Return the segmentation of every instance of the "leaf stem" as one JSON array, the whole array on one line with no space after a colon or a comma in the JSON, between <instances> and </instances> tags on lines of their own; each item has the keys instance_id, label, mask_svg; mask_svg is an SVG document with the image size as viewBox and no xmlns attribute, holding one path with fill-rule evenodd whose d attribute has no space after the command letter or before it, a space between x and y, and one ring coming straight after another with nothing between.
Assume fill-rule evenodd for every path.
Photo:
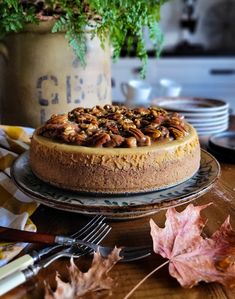
<instances>
[{"instance_id":1,"label":"leaf stem","mask_svg":"<svg viewBox=\"0 0 235 299\"><path fill-rule=\"evenodd\" d=\"M153 274L163 267L169 263L169 260L168 260L156 268L152 271L146 276L132 289L131 290L124 298L124 299L128 299L135 291L142 283Z\"/></svg>"}]
</instances>

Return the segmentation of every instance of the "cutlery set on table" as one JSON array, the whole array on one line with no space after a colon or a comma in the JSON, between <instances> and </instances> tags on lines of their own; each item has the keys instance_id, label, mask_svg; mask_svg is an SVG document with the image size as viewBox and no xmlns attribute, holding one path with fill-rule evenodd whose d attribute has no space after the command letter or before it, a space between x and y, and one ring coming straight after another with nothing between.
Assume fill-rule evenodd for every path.
<instances>
[{"instance_id":1,"label":"cutlery set on table","mask_svg":"<svg viewBox=\"0 0 235 299\"><path fill-rule=\"evenodd\" d=\"M71 236L54 235L50 234L29 232L5 227L0 227L0 241L17 242L23 242L47 244L47 247L37 251L35 250L16 259L4 266L0 268L0 296L6 293L17 286L25 282L34 276L37 275L40 270L49 266L54 261L62 257L72 258L78 258L85 255L90 254L95 251L99 251L102 257L106 257L111 253L114 248L110 247L104 247L99 245L102 240L107 236L111 229L109 225L105 223L105 217L101 216L96 216L90 220L87 224ZM121 249L120 256L122 257L121 262L127 262L137 260L149 256L151 253L151 247L124 247Z\"/></svg>"}]
</instances>

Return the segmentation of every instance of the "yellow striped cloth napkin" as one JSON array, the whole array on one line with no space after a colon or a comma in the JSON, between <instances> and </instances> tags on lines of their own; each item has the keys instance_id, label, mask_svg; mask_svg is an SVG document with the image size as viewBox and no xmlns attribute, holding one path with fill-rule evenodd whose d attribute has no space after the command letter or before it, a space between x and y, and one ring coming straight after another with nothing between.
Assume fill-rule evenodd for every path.
<instances>
[{"instance_id":1,"label":"yellow striped cloth napkin","mask_svg":"<svg viewBox=\"0 0 235 299\"><path fill-rule=\"evenodd\" d=\"M10 167L17 156L29 148L30 138L29 129L12 126L6 126L0 125L0 226L8 227L27 230L36 231L36 227L29 218L36 209L38 205L33 200L18 189L11 180L10 173ZM0 243L0 266L4 265L21 251L25 247L26 243L20 243L14 244L10 243Z\"/></svg>"}]
</instances>

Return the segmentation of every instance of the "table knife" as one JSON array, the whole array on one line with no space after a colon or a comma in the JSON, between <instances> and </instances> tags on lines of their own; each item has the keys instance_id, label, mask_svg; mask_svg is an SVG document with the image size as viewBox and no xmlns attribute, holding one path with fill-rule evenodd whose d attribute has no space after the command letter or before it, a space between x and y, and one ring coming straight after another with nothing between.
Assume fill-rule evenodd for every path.
<instances>
[{"instance_id":1,"label":"table knife","mask_svg":"<svg viewBox=\"0 0 235 299\"><path fill-rule=\"evenodd\" d=\"M0 242L2 241L17 242L40 243L45 244L57 244L65 246L70 246L76 243L77 239L61 235L56 235L44 233L25 231L11 228L3 227L0 226Z\"/></svg>"}]
</instances>

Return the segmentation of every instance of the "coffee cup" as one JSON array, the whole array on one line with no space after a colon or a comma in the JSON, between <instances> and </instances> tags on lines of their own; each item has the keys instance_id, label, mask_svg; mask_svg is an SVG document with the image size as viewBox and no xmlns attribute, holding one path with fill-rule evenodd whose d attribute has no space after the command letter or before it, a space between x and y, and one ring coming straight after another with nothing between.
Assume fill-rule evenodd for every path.
<instances>
[{"instance_id":1,"label":"coffee cup","mask_svg":"<svg viewBox=\"0 0 235 299\"><path fill-rule=\"evenodd\" d=\"M178 83L170 79L166 79L164 78L160 80L159 85L159 95L165 97L163 96L170 97L176 97L180 95L182 88Z\"/></svg>"},{"instance_id":2,"label":"coffee cup","mask_svg":"<svg viewBox=\"0 0 235 299\"><path fill-rule=\"evenodd\" d=\"M151 92L152 89L150 84L145 81L141 80L129 80L131 81L121 83L121 89L124 96L126 100L126 104L129 106L143 105L147 105L148 104L149 96Z\"/></svg>"}]
</instances>

